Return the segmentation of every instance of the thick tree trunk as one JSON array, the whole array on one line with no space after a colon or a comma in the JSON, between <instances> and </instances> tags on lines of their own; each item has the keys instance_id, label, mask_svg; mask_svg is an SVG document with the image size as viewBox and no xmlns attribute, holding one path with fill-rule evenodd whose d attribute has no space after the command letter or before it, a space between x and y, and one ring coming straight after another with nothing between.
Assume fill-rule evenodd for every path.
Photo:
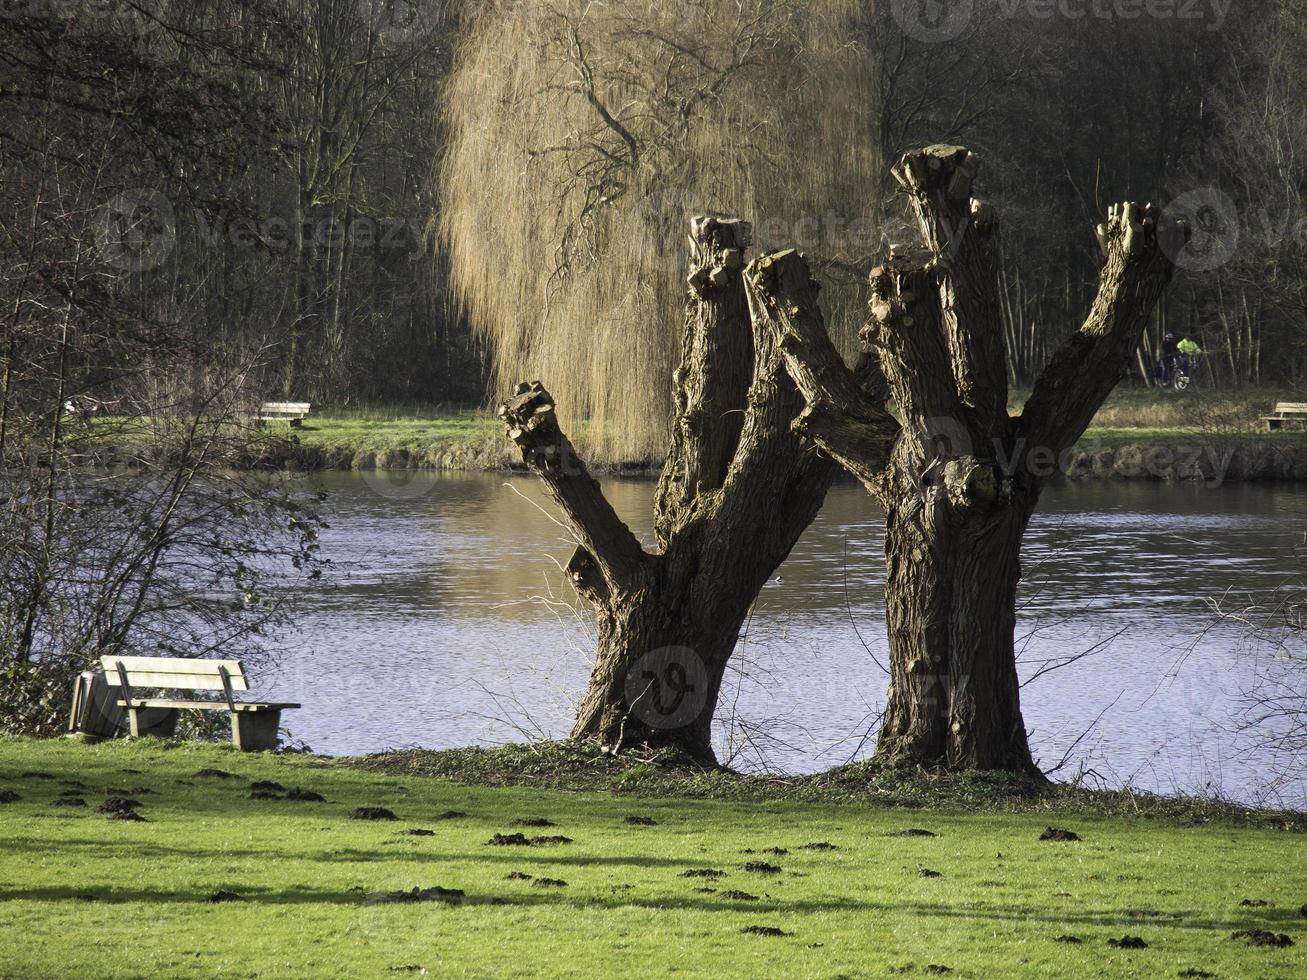
<instances>
[{"instance_id":1,"label":"thick tree trunk","mask_svg":"<svg viewBox=\"0 0 1307 980\"><path fill-rule=\"evenodd\" d=\"M824 331L807 265L795 254L742 268L750 230L744 222L699 217L691 223L692 258L682 363L677 372L677 426L655 503L655 525L660 551L648 555L613 511L557 423L551 398L538 382L522 386L500 412L525 459L566 515L580 544L567 569L574 587L595 609L599 633L595 664L572 734L616 751L629 746L672 747L706 763L714 761L710 725L725 672L752 602L819 510L837 467L792 429L804 402L787 373L763 309L778 304L801 311Z\"/></svg>"},{"instance_id":2,"label":"thick tree trunk","mask_svg":"<svg viewBox=\"0 0 1307 980\"><path fill-rule=\"evenodd\" d=\"M886 512L886 596L891 678L885 715L876 755L891 763L1034 772L1021 715L1014 645L1016 590L1020 578L1019 547L1031 511L1027 501L1002 502L991 512L959 519L946 504L928 505L905 495Z\"/></svg>"},{"instance_id":3,"label":"thick tree trunk","mask_svg":"<svg viewBox=\"0 0 1307 980\"><path fill-rule=\"evenodd\" d=\"M709 601L720 614L707 622L700 616L684 616L693 601L689 595L674 603L656 582L653 587L625 597L619 608L606 610L601 618L595 665L571 734L575 738L592 739L611 747L637 745L675 748L700 761L713 762L711 721L728 662L733 653L747 608L740 610L738 597L724 595Z\"/></svg>"},{"instance_id":4,"label":"thick tree trunk","mask_svg":"<svg viewBox=\"0 0 1307 980\"><path fill-rule=\"evenodd\" d=\"M904 156L893 174L911 199L925 246L914 256L898 254L871 275L871 318L862 339L883 374L900 419L856 382L816 323L780 308L771 322L792 377L809 403L799 422L810 436L863 482L886 509L887 607L891 679L877 756L887 762L959 769L998 769L1036 775L1021 715L1014 637L1021 541L1054 459L1075 443L1119 379L1172 273L1159 237L1184 231L1160 227L1152 207L1116 206L1097 233L1105 254L1097 298L1083 326L1048 363L1019 418L1008 417L996 220L988 207L970 196L979 161L964 148L937 146Z\"/></svg>"}]
</instances>

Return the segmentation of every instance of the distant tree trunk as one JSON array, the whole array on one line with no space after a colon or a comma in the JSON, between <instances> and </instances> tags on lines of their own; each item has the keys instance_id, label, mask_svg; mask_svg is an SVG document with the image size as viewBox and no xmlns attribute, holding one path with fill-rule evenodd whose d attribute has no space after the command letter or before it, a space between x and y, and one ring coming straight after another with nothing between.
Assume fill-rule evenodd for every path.
<instances>
[{"instance_id":1,"label":"distant tree trunk","mask_svg":"<svg viewBox=\"0 0 1307 980\"><path fill-rule=\"evenodd\" d=\"M701 761L712 762L711 723L724 673L752 602L818 511L838 467L790 429L803 404L764 323L749 316L762 299L746 293L742 267L751 228L741 221L697 218L691 224L692 263L682 362L676 374L677 426L654 504L658 553L648 554L612 509L557 423L552 399L539 382L524 384L500 412L526 461L564 511L580 543L567 569L576 591L596 609L599 637L594 668L572 732L615 751L624 746L674 747ZM802 288L805 314L820 322L815 287L801 258L784 259Z\"/></svg>"},{"instance_id":2,"label":"distant tree trunk","mask_svg":"<svg viewBox=\"0 0 1307 980\"><path fill-rule=\"evenodd\" d=\"M996 222L989 208L969 196L979 161L962 147L935 146L905 156L893 173L912 201L926 245L918 255L898 255L871 273L871 317L862 340L887 380L901 423L887 412L884 400L870 398L837 356L822 326L794 305L775 305L768 317L791 374L809 403L798 426L857 476L886 509L887 609L891 673L886 714L876 756L892 763L1036 773L1021 714L1014 644L1015 609L1022 538L1045 483L1129 366L1140 337L1173 272L1158 233L1184 235L1180 227L1158 228L1156 211L1125 203L1097 231L1105 254L1097 298L1086 321L1046 366L1020 416L1009 418Z\"/></svg>"}]
</instances>

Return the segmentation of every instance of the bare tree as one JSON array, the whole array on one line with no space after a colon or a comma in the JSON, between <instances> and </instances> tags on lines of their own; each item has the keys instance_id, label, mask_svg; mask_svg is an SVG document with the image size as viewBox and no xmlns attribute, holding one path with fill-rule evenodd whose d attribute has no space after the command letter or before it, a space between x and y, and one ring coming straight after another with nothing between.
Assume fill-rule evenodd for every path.
<instances>
[{"instance_id":1,"label":"bare tree","mask_svg":"<svg viewBox=\"0 0 1307 980\"><path fill-rule=\"evenodd\" d=\"M792 376L808 402L798 426L857 477L887 510L887 601L891 680L877 756L890 762L1035 772L1021 713L1013 643L1021 540L1057 455L1074 445L1128 366L1139 337L1172 275L1172 266L1158 239L1181 230L1161 226L1155 209L1128 204L1113 208L1097 234L1105 256L1095 302L1083 325L1050 360L1020 416L1010 418L998 284L998 225L991 208L970 196L979 161L963 147L935 146L903 156L893 175L912 203L926 248L918 254L903 254L871 272L871 318L862 339L888 382L887 395L873 399L839 358L806 296L803 278L754 285L776 299L765 307L768 321ZM885 407L891 397L902 422Z\"/></svg>"},{"instance_id":2,"label":"bare tree","mask_svg":"<svg viewBox=\"0 0 1307 980\"><path fill-rule=\"evenodd\" d=\"M675 747L702 761L713 760L710 727L722 679L748 612L762 587L818 512L837 467L790 429L803 404L769 332L756 314L766 291L746 293L742 267L750 226L737 220L698 218L691 223L692 258L681 364L676 374L678 417L654 507L658 552L648 553L615 513L559 425L551 396L539 383L524 384L500 412L524 458L563 511L580 545L566 568L576 589L594 608L598 621L598 645L593 672L573 730L573 737L595 739L612 750L634 744ZM812 297L817 292L804 263L794 255L784 261L790 279L802 279Z\"/></svg>"}]
</instances>

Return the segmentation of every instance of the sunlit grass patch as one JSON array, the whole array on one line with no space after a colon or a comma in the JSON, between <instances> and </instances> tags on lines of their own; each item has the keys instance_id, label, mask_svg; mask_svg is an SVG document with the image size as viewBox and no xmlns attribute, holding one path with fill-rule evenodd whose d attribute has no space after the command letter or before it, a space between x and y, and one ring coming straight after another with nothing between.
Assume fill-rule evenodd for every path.
<instances>
[{"instance_id":1,"label":"sunlit grass patch","mask_svg":"<svg viewBox=\"0 0 1307 980\"><path fill-rule=\"evenodd\" d=\"M445 975L643 976L670 973L738 976L927 974L933 964L957 976L1174 974L1186 968L1227 976L1292 976L1307 970L1306 946L1255 948L1229 937L1233 931L1258 928L1302 938L1307 865L1298 835L1278 831L1063 812L1056 821L1083 837L1079 842L1041 841L1047 815L770 802L728 802L458 785L444 780L368 772L307 757L244 756L223 747L0 741L0 787L22 797L0 807L0 976L377 976L425 971ZM320 792L326 803L250 799L251 783L263 780ZM133 792L145 822L117 821L95 809L110 789ZM490 846L494 833L571 838L569 843ZM388 808L395 821L350 818L363 805ZM1144 938L1143 950L1108 947L1125 935ZM63 793L79 793L86 807L53 806ZM770 874L744 869L753 860L781 869ZM682 876L693 868L722 871L722 876ZM515 821L540 819L550 827L513 827ZM937 836L894 836L905 829L929 830Z\"/></svg>"}]
</instances>

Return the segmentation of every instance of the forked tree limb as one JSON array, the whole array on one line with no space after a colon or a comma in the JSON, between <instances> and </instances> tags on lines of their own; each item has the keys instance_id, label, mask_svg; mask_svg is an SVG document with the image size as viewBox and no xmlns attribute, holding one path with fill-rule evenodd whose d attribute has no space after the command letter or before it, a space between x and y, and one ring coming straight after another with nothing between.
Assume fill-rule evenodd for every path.
<instances>
[{"instance_id":1,"label":"forked tree limb","mask_svg":"<svg viewBox=\"0 0 1307 980\"><path fill-rule=\"evenodd\" d=\"M1182 224L1162 221L1159 211L1150 204L1142 207L1128 202L1111 208L1107 222L1097 232L1106 253L1095 301L1083 326L1062 345L1039 376L1020 418L1019 431L1029 449L1047 448L1060 453L1079 439L1118 382L1175 270L1168 255L1177 251L1168 245L1182 243L1187 231Z\"/></svg>"},{"instance_id":2,"label":"forked tree limb","mask_svg":"<svg viewBox=\"0 0 1307 980\"><path fill-rule=\"evenodd\" d=\"M943 417L958 419L965 413L950 366L950 357L944 332L941 327L942 317L936 270L909 259L897 259L873 269L869 279L869 320L861 335L866 347L874 352L901 413L906 420L917 421Z\"/></svg>"},{"instance_id":3,"label":"forked tree limb","mask_svg":"<svg viewBox=\"0 0 1307 980\"><path fill-rule=\"evenodd\" d=\"M998 224L990 208L970 195L980 164L979 157L962 147L937 145L903 155L892 174L911 199L918 225L940 274L937 280L951 370L960 400L976 417L975 436L982 437L1007 419L1007 376L1001 308L998 295L999 261Z\"/></svg>"},{"instance_id":4,"label":"forked tree limb","mask_svg":"<svg viewBox=\"0 0 1307 980\"><path fill-rule=\"evenodd\" d=\"M873 483L887 463L900 427L881 401L865 390L854 372L847 367L829 338L817 301L818 285L810 276L806 261L796 250L788 250L761 257L747 268L745 278L751 314L756 322L767 325L784 358L787 371L808 405L794 422L795 429L808 436L865 483Z\"/></svg>"},{"instance_id":5,"label":"forked tree limb","mask_svg":"<svg viewBox=\"0 0 1307 980\"><path fill-rule=\"evenodd\" d=\"M690 269L681 361L674 375L675 418L671 444L655 498L655 529L661 547L666 547L675 528L684 521L701 495L721 487L737 448L754 362L753 340L741 272L751 236L750 223L736 219L695 216L690 223Z\"/></svg>"},{"instance_id":6,"label":"forked tree limb","mask_svg":"<svg viewBox=\"0 0 1307 980\"><path fill-rule=\"evenodd\" d=\"M497 412L508 428L508 435L521 450L524 461L543 483L548 493L562 510L586 555L575 554L568 569L580 592L594 600L635 587L650 558L626 524L617 515L558 423L553 399L538 381L520 384L513 398L502 404ZM599 582L594 573L596 568L603 581Z\"/></svg>"}]
</instances>

